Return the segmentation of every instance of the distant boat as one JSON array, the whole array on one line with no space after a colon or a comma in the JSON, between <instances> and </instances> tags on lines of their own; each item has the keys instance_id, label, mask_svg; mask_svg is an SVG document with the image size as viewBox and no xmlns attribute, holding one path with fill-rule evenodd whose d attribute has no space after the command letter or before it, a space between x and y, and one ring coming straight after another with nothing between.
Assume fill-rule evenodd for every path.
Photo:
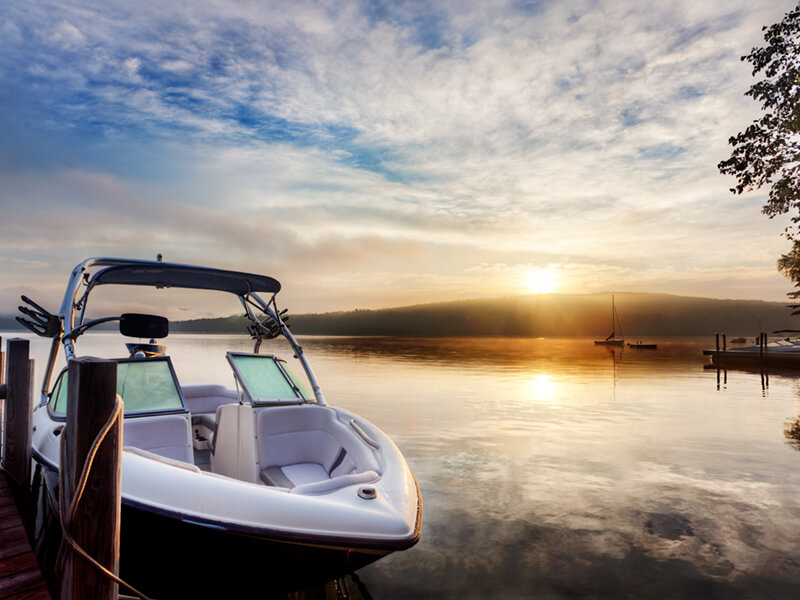
<instances>
[{"instance_id":1,"label":"distant boat","mask_svg":"<svg viewBox=\"0 0 800 600\"><path fill-rule=\"evenodd\" d=\"M636 342L634 343L627 343L628 347L639 349L657 349L657 344L651 343Z\"/></svg>"},{"instance_id":2,"label":"distant boat","mask_svg":"<svg viewBox=\"0 0 800 600\"><path fill-rule=\"evenodd\" d=\"M149 343L127 343L125 344L130 354L131 358L163 356L166 352L166 345L158 344L152 338Z\"/></svg>"},{"instance_id":3,"label":"distant boat","mask_svg":"<svg viewBox=\"0 0 800 600\"><path fill-rule=\"evenodd\" d=\"M614 296L612 294L612 330L609 336L602 340L594 340L594 345L619 346L624 346L624 339L621 337L616 337L617 326L618 327L621 335L621 326L615 309Z\"/></svg>"}]
</instances>

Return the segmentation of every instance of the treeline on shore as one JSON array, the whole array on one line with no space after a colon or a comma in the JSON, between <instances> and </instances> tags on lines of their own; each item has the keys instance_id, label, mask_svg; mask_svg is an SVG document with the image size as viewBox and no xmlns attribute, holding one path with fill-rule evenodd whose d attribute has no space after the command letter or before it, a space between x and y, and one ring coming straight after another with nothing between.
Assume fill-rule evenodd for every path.
<instances>
[{"instance_id":1,"label":"treeline on shore","mask_svg":"<svg viewBox=\"0 0 800 600\"><path fill-rule=\"evenodd\" d=\"M292 315L288 323L295 334L366 336L421 336L604 337L611 332L611 293L579 295L554 294L448 302L375 310L364 310ZM758 333L786 329L800 329L800 317L793 317L786 303L685 297L665 294L615 293L615 301L623 335L627 337L686 336L708 336L720 331L732 336L755 337ZM174 332L219 333L243 333L248 322L241 316L171 322L170 329ZM20 329L13 317L0 317L0 329Z\"/></svg>"},{"instance_id":2,"label":"treeline on shore","mask_svg":"<svg viewBox=\"0 0 800 600\"><path fill-rule=\"evenodd\" d=\"M449 302L374 310L359 310L325 313L292 315L289 322L294 334L367 336L371 335L440 337L447 336L566 337L604 337L611 332L611 293L575 295L555 294ZM800 318L791 316L792 311L785 303L684 297L664 294L616 293L615 301L623 336L704 336L723 331L732 336L756 336L760 331L771 332L782 329L800 328ZM241 332L246 324L243 317L230 317L223 319L204 319L174 323L173 331L222 332Z\"/></svg>"}]
</instances>

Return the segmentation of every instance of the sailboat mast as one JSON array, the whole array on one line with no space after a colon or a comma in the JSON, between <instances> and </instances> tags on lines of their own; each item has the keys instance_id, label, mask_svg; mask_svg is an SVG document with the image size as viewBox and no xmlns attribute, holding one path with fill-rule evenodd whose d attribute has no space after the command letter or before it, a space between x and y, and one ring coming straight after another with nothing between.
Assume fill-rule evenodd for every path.
<instances>
[{"instance_id":1,"label":"sailboat mast","mask_svg":"<svg viewBox=\"0 0 800 600\"><path fill-rule=\"evenodd\" d=\"M615 309L614 300L614 296L612 293L612 315L611 313L612 321L612 330L611 337L614 338L616 337L615 332Z\"/></svg>"}]
</instances>

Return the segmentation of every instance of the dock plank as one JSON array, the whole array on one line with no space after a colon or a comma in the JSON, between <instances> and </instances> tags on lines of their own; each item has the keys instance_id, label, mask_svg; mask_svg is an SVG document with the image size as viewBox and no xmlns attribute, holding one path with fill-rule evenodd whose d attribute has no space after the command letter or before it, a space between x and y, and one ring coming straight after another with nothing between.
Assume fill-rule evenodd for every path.
<instances>
[{"instance_id":1,"label":"dock plank","mask_svg":"<svg viewBox=\"0 0 800 600\"><path fill-rule=\"evenodd\" d=\"M50 600L51 596L47 587L44 581L25 590L20 591L4 598L3 600Z\"/></svg>"},{"instance_id":2,"label":"dock plank","mask_svg":"<svg viewBox=\"0 0 800 600\"><path fill-rule=\"evenodd\" d=\"M4 473L0 471L0 598L7 600L52 600L50 594L28 541L23 524Z\"/></svg>"},{"instance_id":3,"label":"dock plank","mask_svg":"<svg viewBox=\"0 0 800 600\"><path fill-rule=\"evenodd\" d=\"M23 534L16 539L3 537L3 545L0 549L0 564L7 559L12 558L20 554L28 552L30 548L27 539Z\"/></svg>"}]
</instances>

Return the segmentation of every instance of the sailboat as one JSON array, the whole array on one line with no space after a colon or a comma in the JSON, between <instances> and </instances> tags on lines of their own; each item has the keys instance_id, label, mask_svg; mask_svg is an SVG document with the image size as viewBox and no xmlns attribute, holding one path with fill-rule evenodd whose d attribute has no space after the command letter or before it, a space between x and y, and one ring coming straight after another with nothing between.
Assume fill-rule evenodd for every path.
<instances>
[{"instance_id":1,"label":"sailboat","mask_svg":"<svg viewBox=\"0 0 800 600\"><path fill-rule=\"evenodd\" d=\"M624 346L624 340L621 336L621 327L615 307L614 296L612 293L612 314L611 312L612 320L612 330L609 336L602 340L595 340L594 345L619 346ZM619 327L620 337L616 336L617 329Z\"/></svg>"}]
</instances>

